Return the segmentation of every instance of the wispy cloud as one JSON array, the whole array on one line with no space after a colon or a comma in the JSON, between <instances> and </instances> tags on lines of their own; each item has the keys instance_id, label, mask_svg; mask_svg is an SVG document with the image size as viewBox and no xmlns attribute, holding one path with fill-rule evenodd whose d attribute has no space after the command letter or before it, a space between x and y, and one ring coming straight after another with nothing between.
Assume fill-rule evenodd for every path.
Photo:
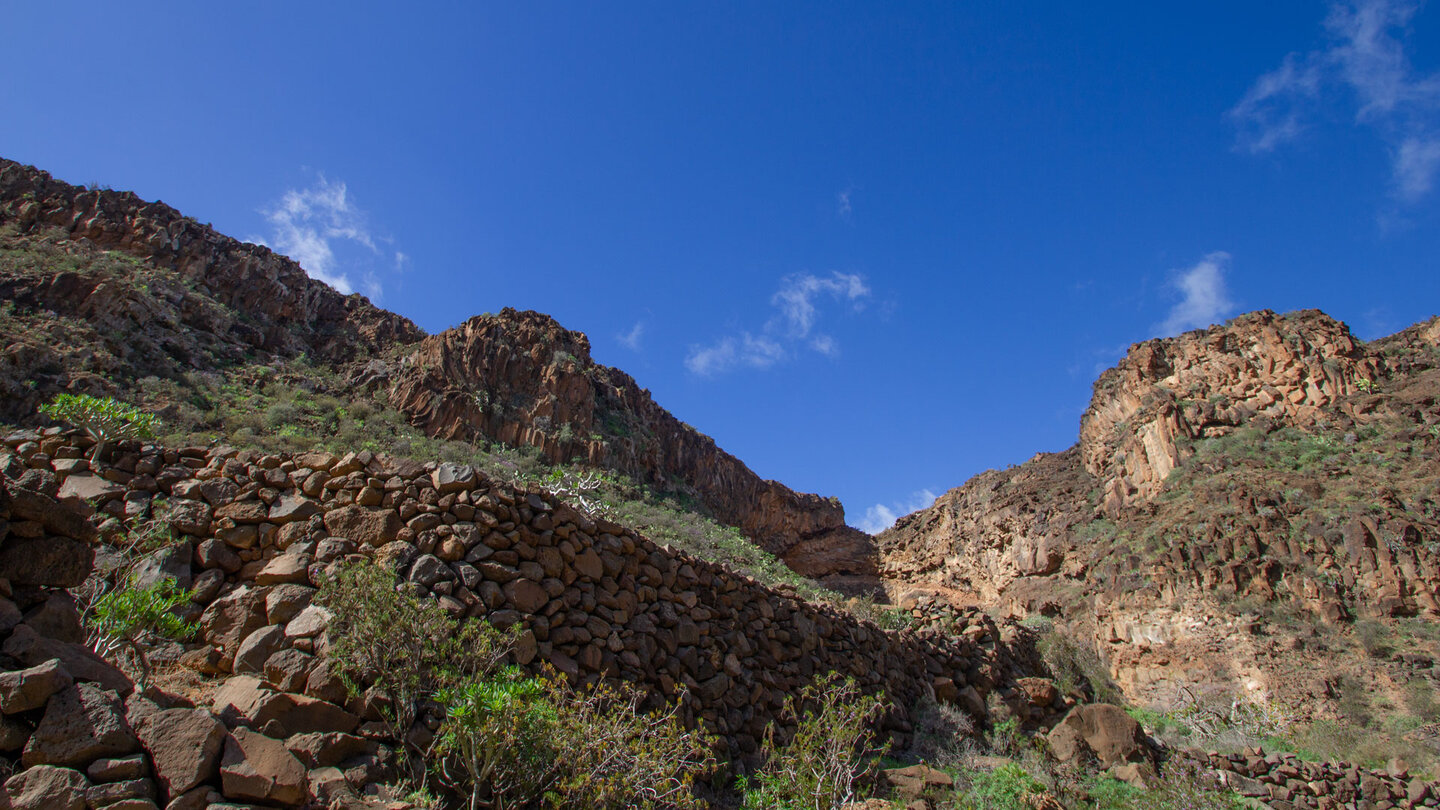
<instances>
[{"instance_id":1,"label":"wispy cloud","mask_svg":"<svg viewBox=\"0 0 1440 810\"><path fill-rule=\"evenodd\" d=\"M1392 182L1397 196L1410 203L1430 192L1440 165L1440 75L1418 75L1406 53L1405 36L1421 4L1412 0L1349 0L1331 5L1325 24L1327 43L1305 55L1287 54L1280 67L1260 77L1228 115L1237 126L1239 148L1254 153L1268 152L1302 135L1306 117L1332 98L1335 87L1347 89L1355 123L1373 127L1389 147L1392 159Z\"/></svg>"},{"instance_id":2,"label":"wispy cloud","mask_svg":"<svg viewBox=\"0 0 1440 810\"><path fill-rule=\"evenodd\" d=\"M744 331L704 346L692 346L684 364L692 373L709 376L740 367L763 369L772 367L805 348L831 358L839 355L839 345L833 336L815 330L824 306L842 305L861 311L872 292L860 275L835 272L828 277L800 274L786 277L769 301L775 311L758 332Z\"/></svg>"},{"instance_id":3,"label":"wispy cloud","mask_svg":"<svg viewBox=\"0 0 1440 810\"><path fill-rule=\"evenodd\" d=\"M851 216L853 209L851 199L853 188L847 188L837 193L836 198L836 207L837 215L843 219L847 219Z\"/></svg>"},{"instance_id":4,"label":"wispy cloud","mask_svg":"<svg viewBox=\"0 0 1440 810\"><path fill-rule=\"evenodd\" d=\"M617 338L622 345L633 351L640 351L645 328L644 321L637 321L630 330L617 336Z\"/></svg>"},{"instance_id":5,"label":"wispy cloud","mask_svg":"<svg viewBox=\"0 0 1440 810\"><path fill-rule=\"evenodd\" d=\"M1189 330L1205 327L1222 320L1233 311L1235 304L1230 299L1226 286L1225 275L1232 257L1226 252L1218 251L1209 254L1194 266L1179 271L1172 285L1180 294L1180 299L1171 309L1166 319L1156 327L1161 336L1170 336Z\"/></svg>"},{"instance_id":6,"label":"wispy cloud","mask_svg":"<svg viewBox=\"0 0 1440 810\"><path fill-rule=\"evenodd\" d=\"M1407 201L1414 201L1428 194L1433 188L1435 176L1440 167L1440 137L1414 136L1405 139L1398 148L1394 157L1394 180L1400 196Z\"/></svg>"},{"instance_id":7,"label":"wispy cloud","mask_svg":"<svg viewBox=\"0 0 1440 810\"><path fill-rule=\"evenodd\" d=\"M1252 153L1270 152L1281 144L1296 138L1302 131L1301 106L1319 93L1320 73L1317 66L1290 53L1280 67L1260 77L1241 100L1228 114L1239 129L1239 147Z\"/></svg>"},{"instance_id":8,"label":"wispy cloud","mask_svg":"<svg viewBox=\"0 0 1440 810\"><path fill-rule=\"evenodd\" d=\"M877 504L868 508L858 527L863 531L873 535L878 534L893 526L898 518L918 510L926 508L933 504L937 497L930 489L923 489L912 494L907 500L894 502L890 504Z\"/></svg>"},{"instance_id":9,"label":"wispy cloud","mask_svg":"<svg viewBox=\"0 0 1440 810\"><path fill-rule=\"evenodd\" d=\"M335 252L346 242L361 247L372 256L380 255L363 211L354 205L344 182L331 182L321 175L310 188L288 190L276 205L261 211L273 229L270 236L254 240L294 259L313 277L330 285L343 294L355 292L351 274L340 269ZM360 283L368 297L378 300L384 291L378 276L374 271L364 271ZM409 258L397 251L394 256L397 269L403 269Z\"/></svg>"}]
</instances>

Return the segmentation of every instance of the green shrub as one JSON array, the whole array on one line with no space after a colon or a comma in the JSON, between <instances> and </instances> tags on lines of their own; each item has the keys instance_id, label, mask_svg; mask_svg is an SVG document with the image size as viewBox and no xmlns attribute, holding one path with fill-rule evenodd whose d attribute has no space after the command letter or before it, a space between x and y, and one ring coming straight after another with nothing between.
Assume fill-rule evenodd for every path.
<instances>
[{"instance_id":1,"label":"green shrub","mask_svg":"<svg viewBox=\"0 0 1440 810\"><path fill-rule=\"evenodd\" d=\"M120 649L128 649L135 658L140 668L139 682L142 686L148 682L151 668L141 640L148 632L174 640L187 640L199 629L195 624L186 622L174 613L174 609L188 601L189 593L170 578L163 578L148 588L124 587L101 596L90 608L88 623L98 638L95 647L103 656L113 654Z\"/></svg>"},{"instance_id":2,"label":"green shrub","mask_svg":"<svg viewBox=\"0 0 1440 810\"><path fill-rule=\"evenodd\" d=\"M715 740L703 733L686 729L678 714L679 702L649 713L637 712L642 694L635 689L595 685L576 690L557 678L529 678L513 666L489 677L446 689L437 696L447 711L436 752L460 762L468 781L455 787L468 794L470 808L487 805L518 807L542 797L552 807L623 808L699 808L692 791L693 779L714 763L708 752Z\"/></svg>"},{"instance_id":3,"label":"green shrub","mask_svg":"<svg viewBox=\"0 0 1440 810\"><path fill-rule=\"evenodd\" d=\"M870 766L875 738L871 725L885 709L882 697L863 695L854 679L831 674L813 680L788 706L788 715L797 721L796 731L787 744L777 744L774 726L762 750L768 760L757 773L741 782L745 810L830 810L856 798L855 787L859 778Z\"/></svg>"},{"instance_id":4,"label":"green shrub","mask_svg":"<svg viewBox=\"0 0 1440 810\"><path fill-rule=\"evenodd\" d=\"M1093 810L1241 810L1247 806L1244 799L1231 791L1207 784L1192 768L1168 768L1158 782L1150 788L1138 788L1108 776L1094 777L1085 784L1084 806Z\"/></svg>"},{"instance_id":5,"label":"green shrub","mask_svg":"<svg viewBox=\"0 0 1440 810\"><path fill-rule=\"evenodd\" d=\"M561 752L553 746L558 721L554 709L545 699L545 690L540 680L524 677L518 669L511 666L496 675L447 688L436 695L445 708L446 718L441 728L437 753L457 759L468 777L469 807L474 810L488 793L495 806L520 806L538 797L550 781Z\"/></svg>"},{"instance_id":6,"label":"green shrub","mask_svg":"<svg viewBox=\"0 0 1440 810\"><path fill-rule=\"evenodd\" d=\"M1436 691L1429 681L1422 679L1415 679L1405 685L1403 698L1409 711L1424 722L1435 722L1440 719L1440 701L1437 701Z\"/></svg>"},{"instance_id":7,"label":"green shrub","mask_svg":"<svg viewBox=\"0 0 1440 810\"><path fill-rule=\"evenodd\" d=\"M942 769L955 769L968 767L976 754L974 739L974 721L968 713L956 707L926 697L921 700L912 713L914 729L911 749L906 753L909 759L926 762Z\"/></svg>"},{"instance_id":8,"label":"green shrub","mask_svg":"<svg viewBox=\"0 0 1440 810\"><path fill-rule=\"evenodd\" d=\"M154 437L154 430L161 424L157 416L142 411L135 406L107 397L96 397L85 394L57 394L54 399L38 408L41 414L56 421L65 422L81 429L96 442L92 452L92 459L103 460L111 442Z\"/></svg>"},{"instance_id":9,"label":"green shrub","mask_svg":"<svg viewBox=\"0 0 1440 810\"><path fill-rule=\"evenodd\" d=\"M407 763L418 786L425 786L427 751L414 744L409 733L416 720L421 701L443 689L489 677L511 651L519 627L504 635L483 621L457 622L435 602L421 599L400 586L390 572L368 561L346 565L324 580L315 601L332 612L330 658L347 687L356 695L373 686L384 698L383 715L392 737L407 746Z\"/></svg>"},{"instance_id":10,"label":"green shrub","mask_svg":"<svg viewBox=\"0 0 1440 810\"><path fill-rule=\"evenodd\" d=\"M992 770L975 772L971 777L970 787L961 804L963 810L1030 810L1033 806L1029 798L1044 793L1044 785L1017 763L1007 761Z\"/></svg>"},{"instance_id":11,"label":"green shrub","mask_svg":"<svg viewBox=\"0 0 1440 810\"><path fill-rule=\"evenodd\" d=\"M1355 622L1354 629L1357 639L1361 644L1367 654L1371 657L1383 660L1389 658L1394 652L1392 631L1381 622L1373 619L1367 619Z\"/></svg>"}]
</instances>

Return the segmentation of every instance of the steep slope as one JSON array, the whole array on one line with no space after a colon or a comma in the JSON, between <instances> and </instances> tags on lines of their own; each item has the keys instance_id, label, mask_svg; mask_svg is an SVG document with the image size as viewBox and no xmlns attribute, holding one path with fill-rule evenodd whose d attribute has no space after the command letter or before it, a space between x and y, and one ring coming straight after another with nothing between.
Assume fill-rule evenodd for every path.
<instances>
[{"instance_id":1,"label":"steep slope","mask_svg":"<svg viewBox=\"0 0 1440 810\"><path fill-rule=\"evenodd\" d=\"M160 203L147 203L131 193L82 189L33 168L0 159L0 339L5 347L0 371L0 419L23 424L34 420L36 406L60 389L141 398L158 387L171 391L173 401L214 400L217 383L192 376L235 373L280 359L302 357L380 393L431 436L535 447L552 463L576 460L621 472L663 491L679 491L808 575L867 573L874 553L867 535L846 527L839 501L794 492L778 482L764 481L708 438L671 416L626 374L592 362L585 335L565 330L544 314L507 310L428 337L405 318L375 307L360 295L343 296L271 250L225 237ZM253 381L226 378L227 384L241 387Z\"/></svg>"},{"instance_id":2,"label":"steep slope","mask_svg":"<svg viewBox=\"0 0 1440 810\"><path fill-rule=\"evenodd\" d=\"M1433 644L1422 630L1440 608L1440 318L1368 345L1321 312L1256 312L1206 330L1135 345L1117 367L1101 375L1074 449L1038 457L1009 471L984 473L877 538L887 576L953 590L1014 616L1049 615L1095 645L1132 699L1172 708L1207 690L1261 702L1277 701L1310 718L1343 714L1346 690L1367 689L1380 700L1434 684L1430 670L1418 682L1397 655L1429 656ZM1376 634L1392 640L1385 655L1374 655Z\"/></svg>"}]
</instances>

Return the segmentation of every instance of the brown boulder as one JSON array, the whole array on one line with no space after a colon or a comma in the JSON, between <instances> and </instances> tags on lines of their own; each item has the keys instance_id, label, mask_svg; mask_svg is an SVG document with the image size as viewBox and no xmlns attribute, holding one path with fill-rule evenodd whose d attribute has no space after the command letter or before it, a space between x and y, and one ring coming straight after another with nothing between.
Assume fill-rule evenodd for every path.
<instances>
[{"instance_id":1,"label":"brown boulder","mask_svg":"<svg viewBox=\"0 0 1440 810\"><path fill-rule=\"evenodd\" d=\"M478 477L473 466L449 462L440 463L432 475L432 482L436 490L442 495L461 490L473 489L478 481Z\"/></svg>"},{"instance_id":2,"label":"brown boulder","mask_svg":"<svg viewBox=\"0 0 1440 810\"><path fill-rule=\"evenodd\" d=\"M209 533L213 512L209 505L199 500L177 498L172 500L165 518L174 530L183 534L204 536Z\"/></svg>"},{"instance_id":3,"label":"brown boulder","mask_svg":"<svg viewBox=\"0 0 1440 810\"><path fill-rule=\"evenodd\" d=\"M266 625L265 591L246 587L242 587L220 597L210 604L203 613L200 620L201 629L207 641L221 647L229 653L237 649L242 641L255 631Z\"/></svg>"},{"instance_id":4,"label":"brown boulder","mask_svg":"<svg viewBox=\"0 0 1440 810\"><path fill-rule=\"evenodd\" d=\"M1051 751L1062 762L1076 762L1092 752L1104 768L1144 758L1145 738L1139 724L1119 707L1108 704L1089 704L1075 707L1049 734L1048 739Z\"/></svg>"},{"instance_id":5,"label":"brown boulder","mask_svg":"<svg viewBox=\"0 0 1440 810\"><path fill-rule=\"evenodd\" d=\"M49 701L41 721L25 747L22 760L26 766L41 765L83 766L98 758L122 756L136 752L141 745L126 720L124 707L116 696L87 683L79 683L59 692Z\"/></svg>"},{"instance_id":6,"label":"brown boulder","mask_svg":"<svg viewBox=\"0 0 1440 810\"><path fill-rule=\"evenodd\" d=\"M228 725L245 725L257 728L278 728L286 734L301 734L315 732L353 732L359 724L359 719L339 706L307 696L278 692L268 688L257 678L250 676L236 676L231 678L216 692L211 708Z\"/></svg>"},{"instance_id":7,"label":"brown boulder","mask_svg":"<svg viewBox=\"0 0 1440 810\"><path fill-rule=\"evenodd\" d=\"M217 772L219 759L225 740L225 728L207 710L178 708L158 712L140 727L139 736L154 765L155 773L169 797L175 797L212 779Z\"/></svg>"},{"instance_id":8,"label":"brown boulder","mask_svg":"<svg viewBox=\"0 0 1440 810\"><path fill-rule=\"evenodd\" d=\"M311 559L309 555L287 553L273 558L262 568L255 578L256 585L301 584L308 584L308 569Z\"/></svg>"},{"instance_id":9,"label":"brown boulder","mask_svg":"<svg viewBox=\"0 0 1440 810\"><path fill-rule=\"evenodd\" d=\"M122 694L128 694L134 687L125 675L91 650L83 645L46 638L39 635L29 625L21 624L15 628L0 650L23 665L29 667L39 666L52 659L57 659L75 681L86 681L98 683L104 688Z\"/></svg>"},{"instance_id":10,"label":"brown boulder","mask_svg":"<svg viewBox=\"0 0 1440 810\"><path fill-rule=\"evenodd\" d=\"M93 524L80 512L73 507L62 503L47 495L22 486L12 485L8 487L11 499L10 508L12 521L36 521L53 534L88 542L96 539L97 533Z\"/></svg>"},{"instance_id":11,"label":"brown boulder","mask_svg":"<svg viewBox=\"0 0 1440 810\"><path fill-rule=\"evenodd\" d=\"M238 728L226 739L220 768L223 795L229 799L293 806L301 804L307 799L307 784L305 767L286 748L283 742L243 728Z\"/></svg>"},{"instance_id":12,"label":"brown boulder","mask_svg":"<svg viewBox=\"0 0 1440 810\"><path fill-rule=\"evenodd\" d=\"M39 764L9 778L4 784L5 806L11 810L83 810L87 806L86 793L89 783L83 774L72 769Z\"/></svg>"},{"instance_id":13,"label":"brown boulder","mask_svg":"<svg viewBox=\"0 0 1440 810\"><path fill-rule=\"evenodd\" d=\"M347 506L324 513L325 530L331 535L346 538L363 545L380 546L396 539L402 526L399 516L393 509L372 510L357 506Z\"/></svg>"},{"instance_id":14,"label":"brown boulder","mask_svg":"<svg viewBox=\"0 0 1440 810\"><path fill-rule=\"evenodd\" d=\"M0 576L17 585L35 585L51 587L72 588L83 584L94 565L94 548L86 542L66 537L52 536L25 538L10 536L0 550Z\"/></svg>"},{"instance_id":15,"label":"brown boulder","mask_svg":"<svg viewBox=\"0 0 1440 810\"><path fill-rule=\"evenodd\" d=\"M297 493L289 493L278 498L270 507L268 514L269 523L283 524L307 519L324 511L320 504Z\"/></svg>"},{"instance_id":16,"label":"brown boulder","mask_svg":"<svg viewBox=\"0 0 1440 810\"><path fill-rule=\"evenodd\" d=\"M74 680L58 659L52 659L37 666L22 670L0 673L0 713L13 714L43 707L51 696L72 684Z\"/></svg>"}]
</instances>

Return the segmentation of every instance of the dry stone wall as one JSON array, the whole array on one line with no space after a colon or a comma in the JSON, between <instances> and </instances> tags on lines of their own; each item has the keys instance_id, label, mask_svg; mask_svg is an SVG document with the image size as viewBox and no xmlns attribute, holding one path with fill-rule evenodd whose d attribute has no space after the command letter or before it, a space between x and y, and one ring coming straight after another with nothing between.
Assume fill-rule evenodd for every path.
<instances>
[{"instance_id":1,"label":"dry stone wall","mask_svg":"<svg viewBox=\"0 0 1440 810\"><path fill-rule=\"evenodd\" d=\"M417 463L361 454L262 455L225 449L132 447L96 474L76 436L20 433L9 436L7 468L53 471L62 497L88 504L106 532L121 521L159 516L187 539L154 565L194 588L208 646L188 653L188 664L210 674L244 674L328 703L342 699L324 664L324 614L309 601L328 566L368 557L396 572L453 614L523 627L520 661L535 667L546 661L579 682L614 677L668 698L686 692L686 712L723 736L728 754L744 758L757 753L766 728L796 692L818 674L833 671L854 676L868 692L884 691L897 708L884 722L901 739L910 731L905 710L932 692L983 715L986 695L1012 680L1015 664L992 623L978 615L952 638L936 630L888 632L832 606L809 603L703 561L673 552L613 523L588 518L540 491L517 491L462 465ZM235 702L258 729L274 718L289 736L300 732L279 718L295 713L293 697L284 712L254 695L260 684L244 682ZM323 707L309 707L306 733L355 731Z\"/></svg>"},{"instance_id":2,"label":"dry stone wall","mask_svg":"<svg viewBox=\"0 0 1440 810\"><path fill-rule=\"evenodd\" d=\"M1276 810L1325 810L1435 807L1440 805L1440 785L1412 775L1402 766L1386 771L1364 768L1350 763L1305 761L1290 753L1266 753L1258 747L1235 754L1191 750L1180 753L1180 759L1216 774L1221 785Z\"/></svg>"}]
</instances>

